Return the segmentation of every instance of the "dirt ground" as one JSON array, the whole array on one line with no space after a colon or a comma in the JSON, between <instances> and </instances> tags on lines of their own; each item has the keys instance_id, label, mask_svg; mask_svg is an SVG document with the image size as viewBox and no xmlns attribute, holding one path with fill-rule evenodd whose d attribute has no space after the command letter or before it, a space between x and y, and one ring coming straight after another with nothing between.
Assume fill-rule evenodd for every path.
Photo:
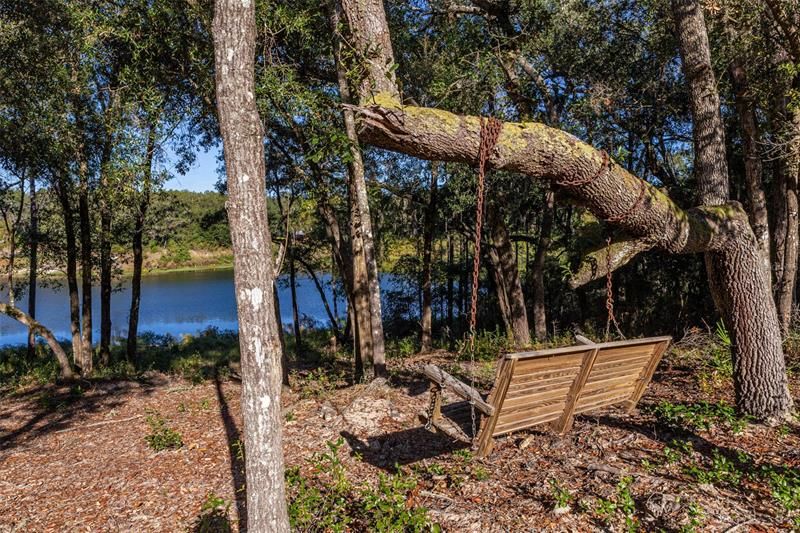
<instances>
[{"instance_id":1,"label":"dirt ground","mask_svg":"<svg viewBox=\"0 0 800 533\"><path fill-rule=\"evenodd\" d=\"M389 385L347 386L318 372L298 372L291 391L284 394L286 464L307 467L312 454L326 450L326 442L344 438L343 459L352 479L375 481L380 472L395 472L395 465L404 466L420 480L414 498L445 531L580 531L625 529L623 496L631 495L634 524L644 531L790 531L792 517L773 494L775 488L761 477L746 475L763 469L795 475L800 464L800 433L796 426L731 428L721 424L703 430L666 424L654 414L654 407L664 399L676 405L706 400L732 402L730 386L723 380L715 385L696 369L668 354L634 415L612 409L578 418L572 431L563 437L540 431L518 433L499 439L492 456L482 461L471 457L460 443L424 430L417 415L428 403L427 385L421 378L421 366L431 361L447 365L451 356L440 354L392 361ZM244 508L241 456L237 452L241 429L239 382L234 379L215 379L197 385L161 374L152 374L136 381L82 382L71 386L30 388L0 399L0 531L187 531L196 528L209 494L231 503L229 514L234 530L238 529ZM182 436L182 448L155 453L144 440L150 429L146 418L157 413ZM485 383L492 369L485 365L477 369ZM604 508L615 517L604 521ZM713 472L710 480L697 471ZM683 450L675 460L675 448Z\"/></svg>"}]
</instances>

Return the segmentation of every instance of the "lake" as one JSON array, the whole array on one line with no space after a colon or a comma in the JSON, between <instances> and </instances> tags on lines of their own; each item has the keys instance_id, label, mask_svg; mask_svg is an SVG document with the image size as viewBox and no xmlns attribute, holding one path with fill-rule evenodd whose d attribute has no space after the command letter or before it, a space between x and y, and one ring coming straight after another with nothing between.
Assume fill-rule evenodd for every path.
<instances>
[{"instance_id":1,"label":"lake","mask_svg":"<svg viewBox=\"0 0 800 533\"><path fill-rule=\"evenodd\" d=\"M230 331L238 329L232 270L210 270L167 273L143 277L139 327L139 332L152 332L158 334L169 334L179 337L184 334L195 334L211 326ZM37 295L37 320L52 330L59 339L70 339L68 296L66 286L49 284L39 287ZM310 277L297 276L297 295L299 311L304 322L321 326L330 326L320 295ZM130 299L130 280L126 280L112 296L112 336L123 339L127 334ZM0 315L0 345L6 346L27 343L27 330L17 322L4 315ZM282 320L285 327L292 325L291 297L287 279L285 275L278 282ZM94 342L99 341L100 290L96 286L93 290L93 316ZM333 294L330 275L319 273L319 279L325 289L329 303L333 309ZM346 315L346 302L338 290L337 304L340 318ZM27 310L27 294L20 294L17 302L21 309Z\"/></svg>"}]
</instances>

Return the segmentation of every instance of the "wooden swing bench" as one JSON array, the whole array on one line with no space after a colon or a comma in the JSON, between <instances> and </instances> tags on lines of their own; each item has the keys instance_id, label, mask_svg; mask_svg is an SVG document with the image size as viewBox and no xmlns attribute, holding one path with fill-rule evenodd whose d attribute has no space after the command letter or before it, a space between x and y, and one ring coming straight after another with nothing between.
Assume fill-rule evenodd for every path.
<instances>
[{"instance_id":1,"label":"wooden swing bench","mask_svg":"<svg viewBox=\"0 0 800 533\"><path fill-rule=\"evenodd\" d=\"M470 427L473 405L475 413L477 456L484 457L491 453L495 437L549 422L553 430L563 434L572 427L574 416L620 403L629 413L635 408L651 379L661 358L671 341L671 336L601 343L594 343L582 337L577 338L582 345L562 348L507 354L499 362L492 390L485 400L478 391L433 365L426 365L423 372L431 382L431 400L426 427L432 427L459 441L473 442L465 429ZM448 389L465 400L442 407L443 390Z\"/></svg>"}]
</instances>

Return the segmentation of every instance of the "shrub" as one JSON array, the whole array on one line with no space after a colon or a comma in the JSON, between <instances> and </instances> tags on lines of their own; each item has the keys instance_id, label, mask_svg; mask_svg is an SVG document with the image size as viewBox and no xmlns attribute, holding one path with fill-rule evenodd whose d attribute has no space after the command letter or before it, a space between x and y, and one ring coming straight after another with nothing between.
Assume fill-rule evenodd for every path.
<instances>
[{"instance_id":1,"label":"shrub","mask_svg":"<svg viewBox=\"0 0 800 533\"><path fill-rule=\"evenodd\" d=\"M146 441L150 448L157 452L169 449L177 449L183 446L182 437L180 433L168 427L163 417L158 412L154 412L146 417L146 419L151 431L145 438Z\"/></svg>"}]
</instances>

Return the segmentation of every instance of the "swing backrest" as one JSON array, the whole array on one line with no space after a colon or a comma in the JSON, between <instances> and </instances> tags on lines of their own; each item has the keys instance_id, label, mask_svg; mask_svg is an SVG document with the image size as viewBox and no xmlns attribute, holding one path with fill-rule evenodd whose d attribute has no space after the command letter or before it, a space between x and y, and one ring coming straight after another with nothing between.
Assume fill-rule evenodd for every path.
<instances>
[{"instance_id":1,"label":"swing backrest","mask_svg":"<svg viewBox=\"0 0 800 533\"><path fill-rule=\"evenodd\" d=\"M583 413L623 402L628 411L634 408L641 397L672 337L656 337L508 354L501 360L496 382L488 401L496 411L486 420L482 432L482 440L552 421L556 430L562 432L570 428L575 414Z\"/></svg>"}]
</instances>

